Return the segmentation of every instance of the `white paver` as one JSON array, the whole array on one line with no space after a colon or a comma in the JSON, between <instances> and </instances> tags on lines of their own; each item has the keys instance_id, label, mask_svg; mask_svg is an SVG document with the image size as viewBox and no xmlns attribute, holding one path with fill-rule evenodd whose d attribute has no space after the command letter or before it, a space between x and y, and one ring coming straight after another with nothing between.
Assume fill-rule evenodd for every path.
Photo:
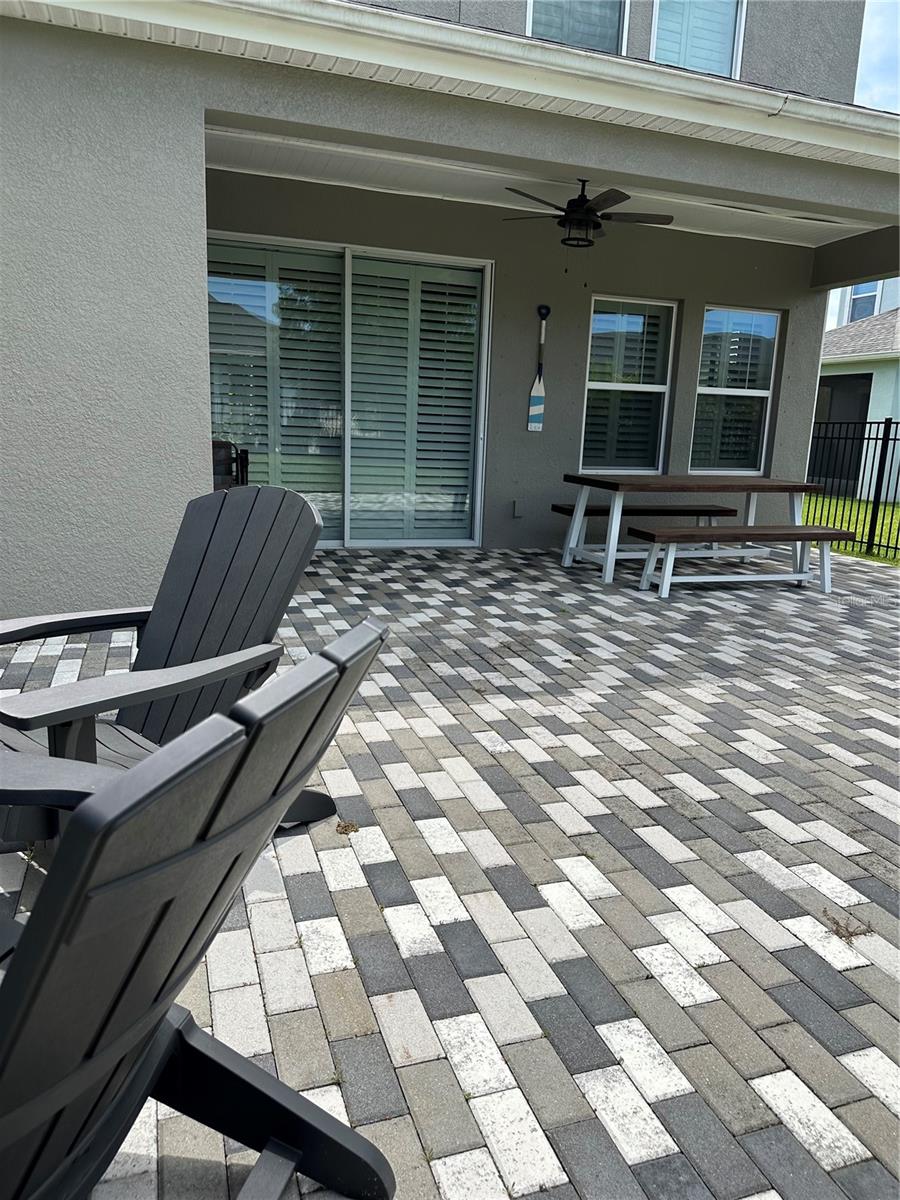
<instances>
[{"instance_id":1,"label":"white paver","mask_svg":"<svg viewBox=\"0 0 900 1200\"><path fill-rule=\"evenodd\" d=\"M260 854L243 883L243 891L246 904L251 904L270 900L286 898L284 881L271 843Z\"/></svg>"},{"instance_id":2,"label":"white paver","mask_svg":"<svg viewBox=\"0 0 900 1200\"><path fill-rule=\"evenodd\" d=\"M382 768L385 775L395 790L412 790L422 787L420 777L407 762L384 764Z\"/></svg>"},{"instance_id":3,"label":"white paver","mask_svg":"<svg viewBox=\"0 0 900 1200\"><path fill-rule=\"evenodd\" d=\"M807 916L787 919L782 922L785 928L797 937L837 970L845 970L867 965L867 959L849 944L812 916Z\"/></svg>"},{"instance_id":4,"label":"white paver","mask_svg":"<svg viewBox=\"0 0 900 1200\"><path fill-rule=\"evenodd\" d=\"M329 891L333 892L358 888L367 886L367 882L353 848L348 847L337 849L323 850L319 852L320 865Z\"/></svg>"},{"instance_id":5,"label":"white paver","mask_svg":"<svg viewBox=\"0 0 900 1200\"><path fill-rule=\"evenodd\" d=\"M504 1090L515 1086L515 1081L482 1017L477 1014L468 1014L436 1021L434 1027L463 1092L473 1096Z\"/></svg>"},{"instance_id":6,"label":"white paver","mask_svg":"<svg viewBox=\"0 0 900 1200\"><path fill-rule=\"evenodd\" d=\"M879 1048L871 1046L839 1056L839 1061L875 1096L898 1117L900 1117L900 1068Z\"/></svg>"},{"instance_id":7,"label":"white paver","mask_svg":"<svg viewBox=\"0 0 900 1200\"><path fill-rule=\"evenodd\" d=\"M360 865L368 865L395 860L395 856L382 829L378 826L366 826L350 834L350 841Z\"/></svg>"},{"instance_id":8,"label":"white paver","mask_svg":"<svg viewBox=\"0 0 900 1200\"><path fill-rule=\"evenodd\" d=\"M813 840L813 835L801 826L790 820L775 810L769 809L762 809L751 812L751 816L789 844L795 844Z\"/></svg>"},{"instance_id":9,"label":"white paver","mask_svg":"<svg viewBox=\"0 0 900 1200\"><path fill-rule=\"evenodd\" d=\"M430 1165L442 1200L508 1200L508 1192L502 1181L489 1151L485 1147L475 1150L434 1160Z\"/></svg>"},{"instance_id":10,"label":"white paver","mask_svg":"<svg viewBox=\"0 0 900 1200\"><path fill-rule=\"evenodd\" d=\"M607 799L621 794L618 785L611 782L595 770L580 770L572 772L572 777L592 795L598 799Z\"/></svg>"},{"instance_id":11,"label":"white paver","mask_svg":"<svg viewBox=\"0 0 900 1200\"><path fill-rule=\"evenodd\" d=\"M539 892L568 929L575 930L588 928L604 924L603 920L573 885L569 882L556 882L537 886Z\"/></svg>"},{"instance_id":12,"label":"white paver","mask_svg":"<svg viewBox=\"0 0 900 1200\"><path fill-rule=\"evenodd\" d=\"M753 901L748 899L723 902L720 907L767 950L771 952L795 947L800 944L799 940Z\"/></svg>"},{"instance_id":13,"label":"white paver","mask_svg":"<svg viewBox=\"0 0 900 1200\"><path fill-rule=\"evenodd\" d=\"M618 791L629 799L638 807L645 810L666 806L665 801L658 796L643 784L634 779L623 779L614 781Z\"/></svg>"},{"instance_id":14,"label":"white paver","mask_svg":"<svg viewBox=\"0 0 900 1200\"><path fill-rule=\"evenodd\" d=\"M316 999L302 949L298 947L261 954L258 960L266 1011L271 1014L316 1007Z\"/></svg>"},{"instance_id":15,"label":"white paver","mask_svg":"<svg viewBox=\"0 0 900 1200\"><path fill-rule=\"evenodd\" d=\"M382 913L402 957L410 957L443 951L443 946L433 929L422 907L418 904L387 907Z\"/></svg>"},{"instance_id":16,"label":"white paver","mask_svg":"<svg viewBox=\"0 0 900 1200\"><path fill-rule=\"evenodd\" d=\"M664 1099L686 1094L694 1090L691 1084L658 1042L639 1019L633 1018L595 1026L597 1031L628 1075L647 1101L652 1104Z\"/></svg>"},{"instance_id":17,"label":"white paver","mask_svg":"<svg viewBox=\"0 0 900 1200\"><path fill-rule=\"evenodd\" d=\"M316 872L320 870L317 857L310 836L303 833L278 838L275 842L279 864L285 878L292 875Z\"/></svg>"},{"instance_id":18,"label":"white paver","mask_svg":"<svg viewBox=\"0 0 900 1200\"><path fill-rule=\"evenodd\" d=\"M222 990L259 982L252 942L251 933L249 929L220 932L211 945L206 955L209 991Z\"/></svg>"},{"instance_id":19,"label":"white paver","mask_svg":"<svg viewBox=\"0 0 900 1200\"><path fill-rule=\"evenodd\" d=\"M323 783L329 794L333 798L343 798L361 795L361 789L351 770L346 769L326 770L321 771Z\"/></svg>"},{"instance_id":20,"label":"white paver","mask_svg":"<svg viewBox=\"0 0 900 1200\"><path fill-rule=\"evenodd\" d=\"M749 1080L751 1086L825 1171L831 1171L870 1158L868 1150L810 1089L790 1069Z\"/></svg>"},{"instance_id":21,"label":"white paver","mask_svg":"<svg viewBox=\"0 0 900 1200\"><path fill-rule=\"evenodd\" d=\"M701 802L717 799L719 794L689 774L685 773L675 773L664 776L668 781L692 799Z\"/></svg>"},{"instance_id":22,"label":"white paver","mask_svg":"<svg viewBox=\"0 0 900 1200\"><path fill-rule=\"evenodd\" d=\"M488 829L477 829L461 832L460 836L466 847L482 869L503 866L513 865L513 860L496 836Z\"/></svg>"},{"instance_id":23,"label":"white paver","mask_svg":"<svg viewBox=\"0 0 900 1200\"><path fill-rule=\"evenodd\" d=\"M678 839L662 826L656 825L638 826L635 831L647 844L664 858L669 863L676 863L696 859L697 855Z\"/></svg>"},{"instance_id":24,"label":"white paver","mask_svg":"<svg viewBox=\"0 0 900 1200\"><path fill-rule=\"evenodd\" d=\"M620 894L618 890L606 876L585 856L574 856L554 860L556 864L585 899L590 900L609 897Z\"/></svg>"},{"instance_id":25,"label":"white paver","mask_svg":"<svg viewBox=\"0 0 900 1200\"><path fill-rule=\"evenodd\" d=\"M806 886L802 879L763 850L739 852L734 856L779 890L785 891L800 887Z\"/></svg>"},{"instance_id":26,"label":"white paver","mask_svg":"<svg viewBox=\"0 0 900 1200\"><path fill-rule=\"evenodd\" d=\"M463 793L477 812L497 811L507 808L500 796L481 778L472 780L467 779L460 781L460 787Z\"/></svg>"},{"instance_id":27,"label":"white paver","mask_svg":"<svg viewBox=\"0 0 900 1200\"><path fill-rule=\"evenodd\" d=\"M769 793L772 789L739 768L728 768L717 771L720 775L749 795L754 796Z\"/></svg>"},{"instance_id":28,"label":"white paver","mask_svg":"<svg viewBox=\"0 0 900 1200\"><path fill-rule=\"evenodd\" d=\"M540 806L551 820L567 835L593 834L597 831L568 801L559 801Z\"/></svg>"},{"instance_id":29,"label":"white paver","mask_svg":"<svg viewBox=\"0 0 900 1200\"><path fill-rule=\"evenodd\" d=\"M518 911L517 919L543 955L550 963L584 956L585 952L555 913L548 907Z\"/></svg>"},{"instance_id":30,"label":"white paver","mask_svg":"<svg viewBox=\"0 0 900 1200\"><path fill-rule=\"evenodd\" d=\"M210 993L213 1035L245 1057L271 1052L271 1044L261 990L258 984Z\"/></svg>"},{"instance_id":31,"label":"white paver","mask_svg":"<svg viewBox=\"0 0 900 1200\"><path fill-rule=\"evenodd\" d=\"M463 794L458 784L445 770L421 773L420 778L422 783L435 800L439 801L460 798Z\"/></svg>"},{"instance_id":32,"label":"white paver","mask_svg":"<svg viewBox=\"0 0 900 1200\"><path fill-rule=\"evenodd\" d=\"M671 945L664 944L656 946L635 948L634 954L645 965L679 1005L685 1007L695 1004L722 999L719 995Z\"/></svg>"},{"instance_id":33,"label":"white paver","mask_svg":"<svg viewBox=\"0 0 900 1200\"><path fill-rule=\"evenodd\" d=\"M651 915L648 919L693 967L699 967L728 961L728 956L696 925L684 914L680 912Z\"/></svg>"},{"instance_id":34,"label":"white paver","mask_svg":"<svg viewBox=\"0 0 900 1200\"><path fill-rule=\"evenodd\" d=\"M614 1066L574 1076L575 1080L626 1162L631 1165L655 1159L678 1152L678 1148L622 1067Z\"/></svg>"},{"instance_id":35,"label":"white paver","mask_svg":"<svg viewBox=\"0 0 900 1200\"><path fill-rule=\"evenodd\" d=\"M706 934L729 931L738 927L734 920L695 886L691 884L687 884L662 889L664 894L688 917Z\"/></svg>"},{"instance_id":36,"label":"white paver","mask_svg":"<svg viewBox=\"0 0 900 1200\"><path fill-rule=\"evenodd\" d=\"M470 919L469 913L446 876L441 875L424 879L412 880L411 885L430 922L435 925L466 921Z\"/></svg>"},{"instance_id":37,"label":"white paver","mask_svg":"<svg viewBox=\"0 0 900 1200\"><path fill-rule=\"evenodd\" d=\"M560 796L567 802L583 817L608 815L611 811L604 803L593 795L587 788L580 784L563 786L557 789Z\"/></svg>"},{"instance_id":38,"label":"white paver","mask_svg":"<svg viewBox=\"0 0 900 1200\"><path fill-rule=\"evenodd\" d=\"M882 969L886 973L896 980L900 982L900 950L878 934L874 933L869 933L853 938L852 944L855 949L865 955L866 959Z\"/></svg>"},{"instance_id":39,"label":"white paver","mask_svg":"<svg viewBox=\"0 0 900 1200\"><path fill-rule=\"evenodd\" d=\"M297 923L297 927L309 973L315 975L353 968L354 964L351 952L339 920L336 916Z\"/></svg>"},{"instance_id":40,"label":"white paver","mask_svg":"<svg viewBox=\"0 0 900 1200\"><path fill-rule=\"evenodd\" d=\"M463 903L484 937L490 943L520 939L525 936L525 932L503 899L494 890L467 894L461 898Z\"/></svg>"},{"instance_id":41,"label":"white paver","mask_svg":"<svg viewBox=\"0 0 900 1200\"><path fill-rule=\"evenodd\" d=\"M447 818L428 818L414 822L434 855L466 852L466 847Z\"/></svg>"},{"instance_id":42,"label":"white paver","mask_svg":"<svg viewBox=\"0 0 900 1200\"><path fill-rule=\"evenodd\" d=\"M836 904L845 907L869 903L869 898L816 862L797 866L790 868L806 882Z\"/></svg>"},{"instance_id":43,"label":"white paver","mask_svg":"<svg viewBox=\"0 0 900 1200\"><path fill-rule=\"evenodd\" d=\"M529 1002L566 994L566 989L532 941L526 938L492 944L494 952L525 1001Z\"/></svg>"},{"instance_id":44,"label":"white paver","mask_svg":"<svg viewBox=\"0 0 900 1200\"><path fill-rule=\"evenodd\" d=\"M442 1047L416 990L407 990L370 997L370 1001L394 1067L399 1067L443 1057Z\"/></svg>"},{"instance_id":45,"label":"white paver","mask_svg":"<svg viewBox=\"0 0 900 1200\"><path fill-rule=\"evenodd\" d=\"M824 820L813 820L801 823L806 830L819 840L841 854L848 856L869 853L871 849Z\"/></svg>"},{"instance_id":46,"label":"white paver","mask_svg":"<svg viewBox=\"0 0 900 1200\"><path fill-rule=\"evenodd\" d=\"M247 906L248 914L254 949L257 954L292 948L298 945L298 935L289 902L285 899L264 902Z\"/></svg>"},{"instance_id":47,"label":"white paver","mask_svg":"<svg viewBox=\"0 0 900 1200\"><path fill-rule=\"evenodd\" d=\"M541 1037L543 1032L510 979L505 973L466 979L466 986L494 1038L500 1046Z\"/></svg>"},{"instance_id":48,"label":"white paver","mask_svg":"<svg viewBox=\"0 0 900 1200\"><path fill-rule=\"evenodd\" d=\"M517 1197L567 1183L567 1176L522 1092L515 1087L510 1090L474 1098L471 1102L472 1111L511 1195Z\"/></svg>"}]
</instances>

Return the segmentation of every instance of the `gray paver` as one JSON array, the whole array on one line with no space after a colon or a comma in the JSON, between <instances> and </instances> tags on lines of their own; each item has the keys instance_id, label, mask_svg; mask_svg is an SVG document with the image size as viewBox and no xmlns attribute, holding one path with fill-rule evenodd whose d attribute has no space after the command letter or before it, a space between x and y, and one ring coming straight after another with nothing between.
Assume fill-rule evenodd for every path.
<instances>
[{"instance_id":1,"label":"gray paver","mask_svg":"<svg viewBox=\"0 0 900 1200\"><path fill-rule=\"evenodd\" d=\"M834 1181L838 1183L852 1200L889 1200L897 1194L897 1180L887 1172L882 1164L873 1159L838 1169L833 1174Z\"/></svg>"},{"instance_id":2,"label":"gray paver","mask_svg":"<svg viewBox=\"0 0 900 1200\"><path fill-rule=\"evenodd\" d=\"M736 1135L756 1130L775 1123L776 1117L724 1057L710 1044L672 1052L672 1059L729 1130Z\"/></svg>"},{"instance_id":3,"label":"gray paver","mask_svg":"<svg viewBox=\"0 0 900 1200\"><path fill-rule=\"evenodd\" d=\"M398 1072L399 1080L425 1152L429 1159L460 1153L483 1145L483 1139L448 1061L443 1059L401 1068Z\"/></svg>"},{"instance_id":4,"label":"gray paver","mask_svg":"<svg viewBox=\"0 0 900 1200\"><path fill-rule=\"evenodd\" d=\"M836 970L810 947L802 946L775 952L775 957L785 964L792 973L825 1000L831 1007L839 1010L865 1004L868 998L845 974Z\"/></svg>"},{"instance_id":5,"label":"gray paver","mask_svg":"<svg viewBox=\"0 0 900 1200\"><path fill-rule=\"evenodd\" d=\"M876 1098L869 1097L835 1109L835 1113L840 1119L886 1167L896 1175L900 1175L900 1120Z\"/></svg>"},{"instance_id":6,"label":"gray paver","mask_svg":"<svg viewBox=\"0 0 900 1200\"><path fill-rule=\"evenodd\" d=\"M409 974L390 933L386 932L360 936L350 943L351 952L368 994L372 996L389 992L405 990L411 986Z\"/></svg>"},{"instance_id":7,"label":"gray paver","mask_svg":"<svg viewBox=\"0 0 900 1200\"><path fill-rule=\"evenodd\" d=\"M551 1131L550 1140L567 1173L577 1186L581 1200L640 1200L645 1200L645 1194L613 1144L609 1135L598 1120L590 1120Z\"/></svg>"},{"instance_id":8,"label":"gray paver","mask_svg":"<svg viewBox=\"0 0 900 1200\"><path fill-rule=\"evenodd\" d=\"M478 928L472 920L441 925L436 928L438 936L461 978L465 979L475 977L501 973L503 968Z\"/></svg>"},{"instance_id":9,"label":"gray paver","mask_svg":"<svg viewBox=\"0 0 900 1200\"><path fill-rule=\"evenodd\" d=\"M677 1143L718 1200L734 1200L767 1190L768 1185L766 1179L741 1148L723 1124L699 1095L690 1094L661 1101L654 1106L655 1111Z\"/></svg>"},{"instance_id":10,"label":"gray paver","mask_svg":"<svg viewBox=\"0 0 900 1200\"><path fill-rule=\"evenodd\" d=\"M439 953L412 957L406 961L414 985L418 991L429 1018L434 1021L476 1012L477 1008L448 955Z\"/></svg>"},{"instance_id":11,"label":"gray paver","mask_svg":"<svg viewBox=\"0 0 900 1200\"><path fill-rule=\"evenodd\" d=\"M542 1127L547 1130L575 1122L588 1120L593 1114L569 1072L547 1038L540 1039L504 1046L503 1054Z\"/></svg>"},{"instance_id":12,"label":"gray paver","mask_svg":"<svg viewBox=\"0 0 900 1200\"><path fill-rule=\"evenodd\" d=\"M384 1120L407 1113L406 1103L383 1041L379 1034L348 1039L332 1043L331 1047L337 1073L350 1119L354 1125Z\"/></svg>"},{"instance_id":13,"label":"gray paver","mask_svg":"<svg viewBox=\"0 0 900 1200\"><path fill-rule=\"evenodd\" d=\"M638 1164L632 1169L649 1200L713 1200L712 1194L683 1154L669 1156Z\"/></svg>"},{"instance_id":14,"label":"gray paver","mask_svg":"<svg viewBox=\"0 0 900 1200\"><path fill-rule=\"evenodd\" d=\"M398 1200L438 1200L438 1191L413 1123L407 1115L393 1120L385 1120L367 1125L359 1131L379 1148L391 1164L396 1178L398 1187L397 1194Z\"/></svg>"},{"instance_id":15,"label":"gray paver","mask_svg":"<svg viewBox=\"0 0 900 1200\"><path fill-rule=\"evenodd\" d=\"M748 1078L784 1069L778 1057L766 1044L725 1001L713 1001L708 1003L695 1005L690 1008L690 1017L743 1077Z\"/></svg>"},{"instance_id":16,"label":"gray paver","mask_svg":"<svg viewBox=\"0 0 900 1200\"><path fill-rule=\"evenodd\" d=\"M771 989L771 994L783 1010L803 1026L836 1057L870 1044L868 1038L853 1026L803 983L794 983Z\"/></svg>"},{"instance_id":17,"label":"gray paver","mask_svg":"<svg viewBox=\"0 0 900 1200\"><path fill-rule=\"evenodd\" d=\"M333 1061L321 1018L317 1010L310 1009L270 1016L268 1020L274 1054L280 1079L296 1090L301 1090L324 1085L333 1082L335 1074Z\"/></svg>"},{"instance_id":18,"label":"gray paver","mask_svg":"<svg viewBox=\"0 0 900 1200\"><path fill-rule=\"evenodd\" d=\"M615 1064L615 1058L600 1038L573 999L568 996L558 996L532 1002L529 1006L538 1023L547 1036L568 1070L573 1074L586 1072Z\"/></svg>"},{"instance_id":19,"label":"gray paver","mask_svg":"<svg viewBox=\"0 0 900 1200\"><path fill-rule=\"evenodd\" d=\"M784 1126L779 1125L748 1134L740 1139L742 1146L765 1174L778 1193L786 1200L845 1200L845 1195Z\"/></svg>"},{"instance_id":20,"label":"gray paver","mask_svg":"<svg viewBox=\"0 0 900 1200\"><path fill-rule=\"evenodd\" d=\"M868 1093L867 1089L818 1041L795 1021L763 1030L762 1037L794 1072L809 1085L816 1094L830 1107L864 1098Z\"/></svg>"},{"instance_id":21,"label":"gray paver","mask_svg":"<svg viewBox=\"0 0 900 1200\"><path fill-rule=\"evenodd\" d=\"M333 1041L375 1033L378 1029L377 1023L359 974L355 969L316 975L312 981L320 1013L329 1039Z\"/></svg>"},{"instance_id":22,"label":"gray paver","mask_svg":"<svg viewBox=\"0 0 900 1200\"><path fill-rule=\"evenodd\" d=\"M636 1013L667 1052L701 1044L707 1041L707 1036L692 1019L691 1015L698 1005L686 1010L676 1003L669 994L655 978L620 984L622 994Z\"/></svg>"}]
</instances>

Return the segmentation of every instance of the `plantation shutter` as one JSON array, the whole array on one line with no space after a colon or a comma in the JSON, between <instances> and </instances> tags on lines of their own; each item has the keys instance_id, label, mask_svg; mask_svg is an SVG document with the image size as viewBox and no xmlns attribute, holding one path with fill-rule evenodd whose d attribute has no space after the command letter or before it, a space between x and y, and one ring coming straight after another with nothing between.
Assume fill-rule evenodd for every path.
<instances>
[{"instance_id":1,"label":"plantation shutter","mask_svg":"<svg viewBox=\"0 0 900 1200\"><path fill-rule=\"evenodd\" d=\"M728 77L732 73L737 14L737 0L658 0L655 61Z\"/></svg>"},{"instance_id":2,"label":"plantation shutter","mask_svg":"<svg viewBox=\"0 0 900 1200\"><path fill-rule=\"evenodd\" d=\"M759 466L766 400L763 396L725 396L712 393L700 393L697 398L691 462L692 469L754 469Z\"/></svg>"},{"instance_id":3,"label":"plantation shutter","mask_svg":"<svg viewBox=\"0 0 900 1200\"><path fill-rule=\"evenodd\" d=\"M352 282L351 425L351 495L350 534L355 540L397 540L407 536L407 512L411 502L410 463L414 441L415 366L410 350L416 334L410 268L403 265L355 258Z\"/></svg>"},{"instance_id":4,"label":"plantation shutter","mask_svg":"<svg viewBox=\"0 0 900 1200\"><path fill-rule=\"evenodd\" d=\"M212 436L248 450L248 475L250 483L271 483L269 407L269 365L267 343L268 290L264 252L250 252L226 247L210 246L208 292Z\"/></svg>"},{"instance_id":5,"label":"plantation shutter","mask_svg":"<svg viewBox=\"0 0 900 1200\"><path fill-rule=\"evenodd\" d=\"M276 257L278 288L277 317L278 392L277 403L280 484L305 493L319 508L323 518L323 538L342 538L342 493L343 361L342 347L343 277L342 260L336 256L290 254Z\"/></svg>"},{"instance_id":6,"label":"plantation shutter","mask_svg":"<svg viewBox=\"0 0 900 1200\"><path fill-rule=\"evenodd\" d=\"M456 271L427 274L422 268L419 286L419 337L416 422L414 534L424 539L453 538L465 539L471 536L471 501L476 418L480 308L480 273Z\"/></svg>"}]
</instances>

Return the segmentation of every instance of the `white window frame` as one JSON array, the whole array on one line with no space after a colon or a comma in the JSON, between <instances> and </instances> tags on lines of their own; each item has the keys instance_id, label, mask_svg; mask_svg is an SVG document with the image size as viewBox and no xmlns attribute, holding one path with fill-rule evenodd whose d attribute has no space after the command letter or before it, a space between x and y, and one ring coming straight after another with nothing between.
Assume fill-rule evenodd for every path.
<instances>
[{"instance_id":1,"label":"white window frame","mask_svg":"<svg viewBox=\"0 0 900 1200\"><path fill-rule=\"evenodd\" d=\"M714 302L704 305L703 326L707 312L717 309L774 315L776 320L771 378L768 389L744 389L701 387L699 381L702 368L702 340L703 334L701 326L701 355L695 392L690 444L688 473L692 475L709 475L761 477L765 474L772 406L780 341L782 312L753 306L737 305L724 302ZM766 398L760 454L760 464L758 468L694 468L692 464L693 456L693 443L697 412L697 398L702 394L720 396L762 396Z\"/></svg>"},{"instance_id":2,"label":"white window frame","mask_svg":"<svg viewBox=\"0 0 900 1200\"><path fill-rule=\"evenodd\" d=\"M592 293L590 300L584 394L579 455L579 472L583 474L608 474L612 472L624 475L660 475L663 470L663 453L666 442L678 316L678 302L669 300L598 293ZM649 304L672 309L672 317L665 385L648 384L630 385L615 382L599 383L590 381L590 360L594 304L597 299L617 303ZM662 406L655 467L622 467L611 465L586 467L583 462L588 396L591 391L627 391L657 393L662 392Z\"/></svg>"},{"instance_id":3,"label":"white window frame","mask_svg":"<svg viewBox=\"0 0 900 1200\"><path fill-rule=\"evenodd\" d=\"M604 51L581 47L572 47L576 49L581 49L588 53L616 53L620 55L627 55L627 42L629 29L631 0L621 0L623 8L620 36L620 41L618 49L614 51ZM532 32L533 12L534 0L527 0L525 34L529 37L533 36ZM560 0L562 4L566 0Z\"/></svg>"},{"instance_id":4,"label":"white window frame","mask_svg":"<svg viewBox=\"0 0 900 1200\"><path fill-rule=\"evenodd\" d=\"M747 0L737 0L737 9L735 25L735 33L730 78L739 80L742 63L746 20ZM650 49L650 60L657 63L656 48L658 25L658 17L660 0L653 0L652 9ZM680 69L693 70L693 68L678 68ZM705 72L696 72L701 75Z\"/></svg>"},{"instance_id":5,"label":"white window frame","mask_svg":"<svg viewBox=\"0 0 900 1200\"><path fill-rule=\"evenodd\" d=\"M494 260L454 256L309 239L301 239L250 232L240 233L229 230L207 229L207 241L230 241L260 247L335 251L343 254L345 286L355 258L371 258L479 269L482 273L482 303L474 436L472 537L467 539L422 540L418 539L370 540L349 539L349 503L351 483L349 455L349 438L345 438L343 451L344 485L342 493L344 509L344 540L320 540L317 545L322 548L462 548L481 547L483 538L485 469L494 291ZM351 361L349 306L345 305L344 334L344 429L349 428Z\"/></svg>"},{"instance_id":6,"label":"white window frame","mask_svg":"<svg viewBox=\"0 0 900 1200\"><path fill-rule=\"evenodd\" d=\"M851 316L853 301L861 297L854 297L854 288L872 283L874 283L874 293L865 293L865 295L874 295L875 302L872 316L878 316L881 310L883 280L869 280L859 284L853 285L849 285L847 289L847 297L845 317L845 324L853 323ZM860 320L867 318L855 318Z\"/></svg>"}]
</instances>

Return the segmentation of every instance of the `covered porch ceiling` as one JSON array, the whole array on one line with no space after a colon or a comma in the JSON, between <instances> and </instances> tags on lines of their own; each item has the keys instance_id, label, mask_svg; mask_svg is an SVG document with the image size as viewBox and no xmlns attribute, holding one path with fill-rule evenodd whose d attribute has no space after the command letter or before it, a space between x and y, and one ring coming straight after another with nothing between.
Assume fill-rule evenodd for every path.
<instances>
[{"instance_id":1,"label":"covered porch ceiling","mask_svg":"<svg viewBox=\"0 0 900 1200\"><path fill-rule=\"evenodd\" d=\"M539 167L525 172L502 165L495 166L380 147L212 124L206 128L207 166L219 170L301 180L316 183L507 209L512 216L530 212L547 215L548 211L505 190L514 186L562 205L579 190L574 178L584 170L573 165L570 176ZM806 212L763 203L759 197L748 197L747 202L679 194L663 186L637 186L611 173L591 173L591 190L598 192L607 186L620 186L632 197L616 211L662 211L674 215L673 230L720 237L745 238L815 248L873 231L879 226L816 211L812 200Z\"/></svg>"}]
</instances>

